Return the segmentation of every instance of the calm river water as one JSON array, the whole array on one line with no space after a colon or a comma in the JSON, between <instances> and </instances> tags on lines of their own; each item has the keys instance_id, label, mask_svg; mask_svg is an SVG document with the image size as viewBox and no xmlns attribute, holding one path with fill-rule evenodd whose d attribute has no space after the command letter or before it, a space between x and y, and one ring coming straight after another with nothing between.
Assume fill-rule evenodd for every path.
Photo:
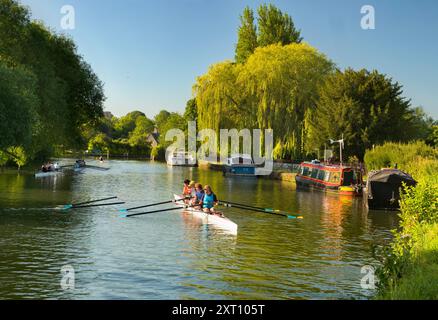
<instances>
[{"instance_id":1,"label":"calm river water","mask_svg":"<svg viewBox=\"0 0 438 320\"><path fill-rule=\"evenodd\" d=\"M33 175L7 171L0 172L0 299L288 299L365 299L374 293L370 289L361 289L361 268L365 265L377 265L371 254L372 243L387 241L397 222L396 214L369 212L363 209L362 200L295 190L294 184L261 179L224 178L221 173L192 168L169 168L165 164L133 161L109 161L110 171L85 169L83 173L68 173L53 178L35 179ZM208 225L204 225L190 214L174 211L129 218L120 218L119 208L169 200L181 190L184 177L210 184L221 199L266 207L273 207L304 215L304 220L291 220L282 217L230 208L224 210L228 217L239 225L238 235L234 236ZM87 208L66 212L49 209L57 205L103 198L114 194L127 204L122 206ZM75 289L63 290L61 268L66 265L74 267ZM172 207L171 203L158 208Z\"/></svg>"}]
</instances>

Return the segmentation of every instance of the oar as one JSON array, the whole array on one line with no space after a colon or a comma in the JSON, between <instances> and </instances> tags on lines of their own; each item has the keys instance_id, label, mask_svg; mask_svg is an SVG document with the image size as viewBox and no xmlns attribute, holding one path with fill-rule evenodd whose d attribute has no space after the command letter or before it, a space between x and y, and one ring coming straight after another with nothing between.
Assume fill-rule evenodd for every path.
<instances>
[{"instance_id":1,"label":"oar","mask_svg":"<svg viewBox=\"0 0 438 320\"><path fill-rule=\"evenodd\" d=\"M288 215L289 215L289 213L285 211L270 208L266 208L255 206L249 205L227 201L221 201L224 203L230 204L236 206L241 206L250 208L260 210L262 210L267 213L282 213Z\"/></svg>"},{"instance_id":2,"label":"oar","mask_svg":"<svg viewBox=\"0 0 438 320\"><path fill-rule=\"evenodd\" d=\"M178 207L163 209L152 211L146 212L121 215L119 216L125 218L130 217L144 215L155 213L170 211L174 211L184 209L190 207L194 207L192 206L186 206L182 207Z\"/></svg>"},{"instance_id":3,"label":"oar","mask_svg":"<svg viewBox=\"0 0 438 320\"><path fill-rule=\"evenodd\" d=\"M101 167L92 165L87 165L84 167L97 170L106 171L110 170L110 168Z\"/></svg>"},{"instance_id":4,"label":"oar","mask_svg":"<svg viewBox=\"0 0 438 320\"><path fill-rule=\"evenodd\" d=\"M255 207L242 206L240 205L224 202L223 201L218 203L226 207L233 207L245 210L256 212L261 212L276 215L287 217L289 219L303 219L303 217L301 216L286 214L276 212L272 211L267 211L262 208L263 209L258 209Z\"/></svg>"},{"instance_id":5,"label":"oar","mask_svg":"<svg viewBox=\"0 0 438 320\"><path fill-rule=\"evenodd\" d=\"M120 212L126 213L126 212L138 209L144 208L161 205L164 204L172 203L178 201L184 200L186 199L190 199L190 197L184 197L186 198L176 199L175 199L167 201L155 203L150 204L141 206L124 209L120 210Z\"/></svg>"},{"instance_id":6,"label":"oar","mask_svg":"<svg viewBox=\"0 0 438 320\"><path fill-rule=\"evenodd\" d=\"M69 209L87 208L94 207L110 206L115 205L125 204L125 202L116 202L112 203L98 204L89 205L75 206Z\"/></svg>"},{"instance_id":7,"label":"oar","mask_svg":"<svg viewBox=\"0 0 438 320\"><path fill-rule=\"evenodd\" d=\"M110 197L102 199L88 201L74 204L70 204L64 205L64 209L69 209L78 206L94 203L103 201L110 200L117 198L117 196L112 196L114 197Z\"/></svg>"}]
</instances>

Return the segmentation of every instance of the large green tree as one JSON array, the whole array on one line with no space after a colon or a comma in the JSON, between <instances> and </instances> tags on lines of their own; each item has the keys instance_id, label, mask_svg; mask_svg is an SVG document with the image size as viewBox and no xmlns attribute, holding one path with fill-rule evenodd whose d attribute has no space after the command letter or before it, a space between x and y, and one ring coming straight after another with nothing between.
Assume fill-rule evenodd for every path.
<instances>
[{"instance_id":1,"label":"large green tree","mask_svg":"<svg viewBox=\"0 0 438 320\"><path fill-rule=\"evenodd\" d=\"M32 122L32 143L24 148L29 157L48 156L56 145L72 148L78 148L82 142L81 135L84 126L97 123L102 114L104 97L102 84L89 66L77 52L77 48L71 39L48 30L42 23L31 21L29 11L14 0L0 0L0 56L4 61L8 61L13 68L21 68L33 77L34 85L28 87L26 94L30 92L36 96L34 109L41 120ZM11 108L14 102L8 101L6 107ZM25 140L17 142L17 147L24 144ZM12 87L12 81L4 85Z\"/></svg>"},{"instance_id":2,"label":"large green tree","mask_svg":"<svg viewBox=\"0 0 438 320\"><path fill-rule=\"evenodd\" d=\"M197 121L198 117L198 114L196 100L197 99L193 98L187 101L185 110L184 115L183 115L186 121Z\"/></svg>"},{"instance_id":3,"label":"large green tree","mask_svg":"<svg viewBox=\"0 0 438 320\"><path fill-rule=\"evenodd\" d=\"M339 139L343 133L345 141L345 149L344 153L346 157L355 155L362 159L366 150L375 145L390 141L405 141L416 139L412 135L413 129L412 112L409 101L402 96L402 87L391 79L384 75L374 71L346 69L344 72L338 71L328 79L319 91L319 98L317 105L310 117L311 129L309 137L313 148L323 147L331 139Z\"/></svg>"},{"instance_id":4,"label":"large green tree","mask_svg":"<svg viewBox=\"0 0 438 320\"><path fill-rule=\"evenodd\" d=\"M138 116L135 123L135 128L129 135L129 143L133 146L143 146L148 145L147 137L154 131L155 125L153 121L149 119L145 116Z\"/></svg>"},{"instance_id":5,"label":"large green tree","mask_svg":"<svg viewBox=\"0 0 438 320\"><path fill-rule=\"evenodd\" d=\"M254 14L252 10L247 6L240 17L241 24L238 31L238 41L236 46L236 50L235 57L236 62L241 63L245 62L250 55L254 52L258 45L257 40L257 29L255 23Z\"/></svg>"},{"instance_id":6,"label":"large green tree","mask_svg":"<svg viewBox=\"0 0 438 320\"><path fill-rule=\"evenodd\" d=\"M206 74L198 78L193 90L197 99L199 129L210 128L219 132L219 129L247 128L274 129L277 157L301 157L305 150L305 121L307 110L314 108L318 93L318 87L332 71L334 65L325 56L307 44L294 44L284 46L277 44L257 49L244 64L235 64L227 61L213 65Z\"/></svg>"},{"instance_id":7,"label":"large green tree","mask_svg":"<svg viewBox=\"0 0 438 320\"><path fill-rule=\"evenodd\" d=\"M0 150L5 150L10 147L17 146L23 146L27 147L31 144L32 136L35 133L34 128L39 121L36 109L38 104L38 100L35 94L36 80L33 75L22 67L16 65L12 67L0 57Z\"/></svg>"}]
</instances>

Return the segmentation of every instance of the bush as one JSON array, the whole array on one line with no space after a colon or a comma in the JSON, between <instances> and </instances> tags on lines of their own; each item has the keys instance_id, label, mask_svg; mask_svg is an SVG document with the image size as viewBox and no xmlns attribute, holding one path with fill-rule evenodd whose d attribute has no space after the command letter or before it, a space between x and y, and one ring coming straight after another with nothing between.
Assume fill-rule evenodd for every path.
<instances>
[{"instance_id":1,"label":"bush","mask_svg":"<svg viewBox=\"0 0 438 320\"><path fill-rule=\"evenodd\" d=\"M394 230L394 241L385 253L382 267L378 269L377 274L379 278L379 298L402 298L406 299L415 298L426 298L437 297L437 290L432 284L436 276L433 270L438 271L438 160L421 159L418 163L407 164L406 168L416 168L418 183L416 187L406 187L405 192L401 195L400 208L400 230ZM430 243L436 244L430 248Z\"/></svg>"},{"instance_id":2,"label":"bush","mask_svg":"<svg viewBox=\"0 0 438 320\"><path fill-rule=\"evenodd\" d=\"M432 147L421 141L409 143L408 144L394 143L386 143L381 146L377 146L372 150L367 150L364 158L365 164L368 170L378 170L385 167L393 167L396 163L400 169L406 171L412 170L411 174L415 175L416 167L419 161L434 160L438 159L438 149Z\"/></svg>"},{"instance_id":3,"label":"bush","mask_svg":"<svg viewBox=\"0 0 438 320\"><path fill-rule=\"evenodd\" d=\"M151 155L151 159L163 161L165 160L165 155L166 151L164 146L163 145L159 145L157 146L152 148Z\"/></svg>"}]
</instances>

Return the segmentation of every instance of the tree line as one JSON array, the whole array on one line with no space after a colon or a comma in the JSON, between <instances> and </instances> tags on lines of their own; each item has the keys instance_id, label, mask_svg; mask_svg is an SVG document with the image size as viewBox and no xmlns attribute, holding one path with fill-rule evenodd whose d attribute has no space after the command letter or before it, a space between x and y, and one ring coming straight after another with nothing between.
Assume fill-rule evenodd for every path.
<instances>
[{"instance_id":1,"label":"tree line","mask_svg":"<svg viewBox=\"0 0 438 320\"><path fill-rule=\"evenodd\" d=\"M252 9L246 7L241 15L234 60L223 61L212 65L205 74L198 77L193 89L197 106L199 129L208 128L248 128L273 129L275 141L274 159L303 159L317 156L315 150L320 150L329 145L329 139L339 140L344 134L346 157L355 157L362 160L366 150L389 141L403 142L420 139L432 144L436 141L437 123L419 107L412 107L410 100L403 96L402 86L391 78L374 70L340 70L333 61L315 48L304 42L291 17L272 5L261 5L257 11L257 19Z\"/></svg>"},{"instance_id":2,"label":"tree line","mask_svg":"<svg viewBox=\"0 0 438 320\"><path fill-rule=\"evenodd\" d=\"M421 109L412 107L409 99L403 96L402 86L391 78L374 70L340 70L333 61L303 40L290 15L271 5L260 5L256 14L247 6L241 16L234 59L212 64L206 73L198 77L193 87L194 99L188 100L184 115L163 110L152 119L137 110L119 118L103 116L104 91L102 83L87 63L78 53L75 43L67 36L53 32L39 22L31 21L29 11L14 0L0 0L0 165L11 161L20 166L31 160L48 158L61 150L84 150L147 156L151 155L163 158L164 150L170 142L164 141L165 133L171 128L187 129L187 121L196 119L199 129L274 129L274 158L298 160L313 157L332 139L345 138L344 155L362 160L366 150L388 141L401 142L424 139L429 145L438 145L438 124ZM160 133L159 146L152 147L147 137L156 129Z\"/></svg>"},{"instance_id":3,"label":"tree line","mask_svg":"<svg viewBox=\"0 0 438 320\"><path fill-rule=\"evenodd\" d=\"M31 21L29 10L13 0L0 0L0 162L12 161L20 166L33 159L44 159L53 154L56 145L65 148L80 148L84 143L81 133L84 126L97 124L103 113L103 103L105 99L102 84L87 62L78 54L76 44L67 36L55 33L38 21Z\"/></svg>"},{"instance_id":4,"label":"tree line","mask_svg":"<svg viewBox=\"0 0 438 320\"><path fill-rule=\"evenodd\" d=\"M127 155L137 157L152 157L156 159L164 160L165 154L165 149L171 142L165 140L165 133L169 130L175 128L187 131L187 121L195 120L192 113L196 111L192 108L194 100L190 100L187 105L187 111L184 115L174 112L169 112L165 110L161 110L153 119L148 118L142 111L133 111L121 117L116 117L112 115L108 114L100 119L97 126L91 126L83 131L83 139L88 142L86 148L89 152L97 154L106 154L107 152L113 155Z\"/></svg>"}]
</instances>

